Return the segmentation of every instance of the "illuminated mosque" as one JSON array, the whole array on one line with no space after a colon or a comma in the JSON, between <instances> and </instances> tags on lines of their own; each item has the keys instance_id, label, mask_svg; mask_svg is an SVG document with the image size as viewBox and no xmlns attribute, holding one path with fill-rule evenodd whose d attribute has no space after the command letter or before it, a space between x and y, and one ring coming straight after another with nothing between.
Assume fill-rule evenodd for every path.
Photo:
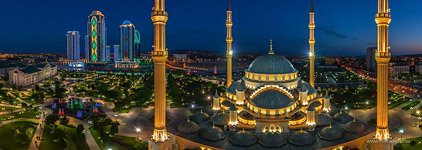
<instances>
[{"instance_id":1,"label":"illuminated mosque","mask_svg":"<svg viewBox=\"0 0 422 150\"><path fill-rule=\"evenodd\" d=\"M316 42L314 32L315 26L313 5L311 0L311 5L309 23L309 82L303 81L298 75L298 70L283 56L276 53L273 49L271 40L268 53L255 59L245 71L245 75L242 79L232 82L232 58L233 54L232 47L233 40L232 33L232 12L229 1L226 24L227 30L227 50L226 54L227 60L227 90L223 93L215 93L212 102L212 106L196 112L191 116L166 129L165 62L167 55L165 40L165 27L168 17L164 5L164 0L155 0L152 18L155 28L155 48L153 52L155 84L155 107L154 130L152 138L149 142L149 149L159 150L184 149L200 149L207 150L214 149L218 150L223 149L322 149L392 149L392 144L384 141L390 138L388 127L388 107L386 107L386 86L388 82L383 80L388 76L377 76L382 82L378 82L378 90L377 113L377 127L371 127L348 114L348 110L339 109L330 104L330 95L319 93L314 87L314 46ZM386 48L388 41L384 40L387 35L390 18L388 0L379 0L376 21L378 25L378 42L381 46L378 52L377 60L381 66L389 61L390 54ZM369 139L377 140L378 144L366 144Z\"/></svg>"}]
</instances>

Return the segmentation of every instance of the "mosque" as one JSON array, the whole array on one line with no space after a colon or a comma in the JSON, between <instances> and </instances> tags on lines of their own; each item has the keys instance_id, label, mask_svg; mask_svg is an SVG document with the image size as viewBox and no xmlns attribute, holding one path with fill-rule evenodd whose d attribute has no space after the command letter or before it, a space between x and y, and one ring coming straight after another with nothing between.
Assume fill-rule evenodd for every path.
<instances>
[{"instance_id":1,"label":"mosque","mask_svg":"<svg viewBox=\"0 0 422 150\"><path fill-rule=\"evenodd\" d=\"M153 138L149 141L149 149L200 149L205 150L214 149L218 150L223 149L238 150L251 149L321 149L325 150L338 149L392 149L392 144L384 141L391 139L388 128L388 109L386 91L387 76L378 76L378 83L377 118L377 127L372 127L348 114L348 110L342 110L330 104L330 95L319 93L314 87L314 46L316 42L314 35L315 26L313 5L311 0L311 5L309 23L309 82L303 81L298 75L298 71L285 56L275 54L271 40L268 54L263 55L255 59L245 71L245 76L239 80L232 82L232 45L233 41L232 32L232 13L229 0L226 23L227 31L227 50L226 54L227 60L227 88L224 93L214 93L212 105L194 113L186 119L182 119L167 130L166 115L165 81L165 61L167 54L165 46L165 27L168 17L164 7L164 0L155 0L152 16L155 28L159 32L155 32L155 48L153 52L154 66L154 78L159 79L155 81L155 113ZM381 65L389 62L390 53L386 48L388 44L386 40L390 18L388 6L388 0L379 0L379 9L375 19L380 32L378 32L378 42L382 44L377 60ZM366 144L369 139L376 140L380 143L372 144ZM387 74L385 67L380 74Z\"/></svg>"}]
</instances>

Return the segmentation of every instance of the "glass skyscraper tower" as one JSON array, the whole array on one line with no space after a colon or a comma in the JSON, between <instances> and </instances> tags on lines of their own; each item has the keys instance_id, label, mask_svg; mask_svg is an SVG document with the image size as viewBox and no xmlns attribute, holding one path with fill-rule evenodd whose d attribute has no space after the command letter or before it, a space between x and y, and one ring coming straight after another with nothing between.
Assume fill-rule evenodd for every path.
<instances>
[{"instance_id":1,"label":"glass skyscraper tower","mask_svg":"<svg viewBox=\"0 0 422 150\"><path fill-rule=\"evenodd\" d=\"M94 11L89 15L88 20L87 26L88 32L87 30L88 36L88 54L86 54L86 55L91 62L106 62L109 57L106 50L107 40L107 36L105 18L103 14L99 11Z\"/></svg>"},{"instance_id":2,"label":"glass skyscraper tower","mask_svg":"<svg viewBox=\"0 0 422 150\"><path fill-rule=\"evenodd\" d=\"M78 31L68 31L66 35L67 39L67 59L69 60L73 60L77 61L80 60L80 35Z\"/></svg>"},{"instance_id":3,"label":"glass skyscraper tower","mask_svg":"<svg viewBox=\"0 0 422 150\"><path fill-rule=\"evenodd\" d=\"M123 61L134 61L135 55L134 49L135 43L135 26L129 21L124 21L122 25L120 25L120 39L121 43L120 46L121 50L123 53Z\"/></svg>"}]
</instances>

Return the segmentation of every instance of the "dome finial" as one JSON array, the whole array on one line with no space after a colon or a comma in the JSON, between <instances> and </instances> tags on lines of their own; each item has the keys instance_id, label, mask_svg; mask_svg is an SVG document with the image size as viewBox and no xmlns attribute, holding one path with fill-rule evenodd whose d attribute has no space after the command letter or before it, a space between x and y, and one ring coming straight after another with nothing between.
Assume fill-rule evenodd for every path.
<instances>
[{"instance_id":1,"label":"dome finial","mask_svg":"<svg viewBox=\"0 0 422 150\"><path fill-rule=\"evenodd\" d=\"M273 50L272 38L270 41L270 49L268 54L275 54Z\"/></svg>"}]
</instances>

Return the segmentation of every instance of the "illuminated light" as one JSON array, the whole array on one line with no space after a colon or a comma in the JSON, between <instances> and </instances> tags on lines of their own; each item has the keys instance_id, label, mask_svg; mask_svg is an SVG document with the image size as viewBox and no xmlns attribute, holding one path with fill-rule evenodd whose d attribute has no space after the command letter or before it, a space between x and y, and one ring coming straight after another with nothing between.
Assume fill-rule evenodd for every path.
<instances>
[{"instance_id":1,"label":"illuminated light","mask_svg":"<svg viewBox=\"0 0 422 150\"><path fill-rule=\"evenodd\" d=\"M309 52L309 56L314 56L312 52Z\"/></svg>"},{"instance_id":2,"label":"illuminated light","mask_svg":"<svg viewBox=\"0 0 422 150\"><path fill-rule=\"evenodd\" d=\"M229 55L233 55L233 50L230 50L229 53Z\"/></svg>"}]
</instances>

